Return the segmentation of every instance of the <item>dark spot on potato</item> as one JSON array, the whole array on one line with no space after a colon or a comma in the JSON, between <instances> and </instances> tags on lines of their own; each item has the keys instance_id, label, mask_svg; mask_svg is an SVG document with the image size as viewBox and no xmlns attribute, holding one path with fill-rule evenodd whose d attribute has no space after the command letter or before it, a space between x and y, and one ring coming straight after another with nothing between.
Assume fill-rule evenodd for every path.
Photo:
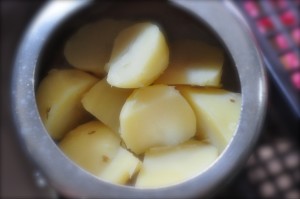
<instances>
[{"instance_id":1,"label":"dark spot on potato","mask_svg":"<svg viewBox=\"0 0 300 199\"><path fill-rule=\"evenodd\" d=\"M93 134L97 131L91 131L87 134Z\"/></svg>"},{"instance_id":2,"label":"dark spot on potato","mask_svg":"<svg viewBox=\"0 0 300 199\"><path fill-rule=\"evenodd\" d=\"M104 155L102 157L102 161L104 162L108 162L110 159L108 156Z\"/></svg>"},{"instance_id":3,"label":"dark spot on potato","mask_svg":"<svg viewBox=\"0 0 300 199\"><path fill-rule=\"evenodd\" d=\"M234 103L236 101L234 99L230 99L230 102Z\"/></svg>"},{"instance_id":4,"label":"dark spot on potato","mask_svg":"<svg viewBox=\"0 0 300 199\"><path fill-rule=\"evenodd\" d=\"M46 109L46 119L50 118L49 117L49 112L51 111L51 107L50 107Z\"/></svg>"}]
</instances>

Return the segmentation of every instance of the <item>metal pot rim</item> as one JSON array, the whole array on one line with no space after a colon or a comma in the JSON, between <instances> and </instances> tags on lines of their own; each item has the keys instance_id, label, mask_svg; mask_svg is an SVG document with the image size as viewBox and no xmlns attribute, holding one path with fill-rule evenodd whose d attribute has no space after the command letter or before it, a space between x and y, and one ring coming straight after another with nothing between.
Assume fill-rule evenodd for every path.
<instances>
[{"instance_id":1,"label":"metal pot rim","mask_svg":"<svg viewBox=\"0 0 300 199\"><path fill-rule=\"evenodd\" d=\"M240 121L237 131L231 142L217 160L206 172L180 184L168 187L156 189L141 189L125 186L114 185L100 180L81 169L66 158L49 136L42 123L36 106L34 88L37 61L41 50L47 39L55 28L74 13L90 5L93 1L57 1L49 2L41 11L29 28L19 48L14 67L12 87L12 92L14 120L21 140L30 156L55 189L62 193L72 197L113 198L174 198L203 197L211 195L231 177L240 167L241 163L245 162L258 138L265 117L267 97L266 81L261 58L254 41L246 26L228 11L220 1L194 1L170 0L170 3L174 6L187 11L207 24L216 34L225 45L230 53L237 69L241 84L242 96L242 107Z\"/></svg>"}]
</instances>

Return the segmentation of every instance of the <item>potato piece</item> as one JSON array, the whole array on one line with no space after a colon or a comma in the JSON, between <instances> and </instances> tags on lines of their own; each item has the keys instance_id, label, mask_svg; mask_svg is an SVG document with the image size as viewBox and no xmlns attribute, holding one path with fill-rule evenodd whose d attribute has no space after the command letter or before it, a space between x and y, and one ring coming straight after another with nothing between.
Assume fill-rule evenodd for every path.
<instances>
[{"instance_id":1,"label":"potato piece","mask_svg":"<svg viewBox=\"0 0 300 199\"><path fill-rule=\"evenodd\" d=\"M42 120L48 132L53 139L59 139L66 133L81 123L86 121L90 118L88 113L84 109L81 103L81 99L84 93L97 82L97 78L84 72L77 70L66 69L62 70L57 70L55 69L50 71L46 77L42 80L37 90L36 96L37 104Z\"/></svg>"},{"instance_id":2,"label":"potato piece","mask_svg":"<svg viewBox=\"0 0 300 199\"><path fill-rule=\"evenodd\" d=\"M110 60L106 67L108 74L107 80L110 85L122 88L137 88L149 85L166 69L169 59L169 50L164 36L160 29L157 25L150 23L138 23L122 31L116 38Z\"/></svg>"},{"instance_id":3,"label":"potato piece","mask_svg":"<svg viewBox=\"0 0 300 199\"><path fill-rule=\"evenodd\" d=\"M240 94L231 92L221 89L197 88L185 87L178 88L184 97L188 100L196 114L197 120L197 137L200 139L208 139L218 148L220 153L227 146L236 130L239 120L241 108L241 98Z\"/></svg>"},{"instance_id":4,"label":"potato piece","mask_svg":"<svg viewBox=\"0 0 300 199\"><path fill-rule=\"evenodd\" d=\"M189 85L210 86L214 86L219 87L222 73L222 68L224 59L222 50L219 48L205 43L200 41L194 40L179 40L172 44L170 48L171 52L170 59L170 63L168 67L165 72L154 82L158 84L179 85Z\"/></svg>"},{"instance_id":5,"label":"potato piece","mask_svg":"<svg viewBox=\"0 0 300 199\"><path fill-rule=\"evenodd\" d=\"M64 54L68 62L73 66L77 68L82 70L91 72L99 76L105 74L104 67L109 60L113 45L114 40L120 31L131 24L131 22L125 21L119 21L111 19L104 19L88 24L82 27L74 34L70 38L67 42L64 49Z\"/></svg>"},{"instance_id":6,"label":"potato piece","mask_svg":"<svg viewBox=\"0 0 300 199\"><path fill-rule=\"evenodd\" d=\"M121 147L120 147L116 155L113 159L101 173L101 175L99 175L100 178L113 183L120 184L125 184L127 183L129 179L131 179L133 175L139 171L141 164L142 164L140 160L131 153L125 149Z\"/></svg>"},{"instance_id":7,"label":"potato piece","mask_svg":"<svg viewBox=\"0 0 300 199\"><path fill-rule=\"evenodd\" d=\"M119 150L121 141L119 137L102 123L98 121L92 121L79 126L73 130L68 133L62 140L59 144L59 146L64 153L73 161L84 169L97 176L101 176L107 165L109 165Z\"/></svg>"},{"instance_id":8,"label":"potato piece","mask_svg":"<svg viewBox=\"0 0 300 199\"><path fill-rule=\"evenodd\" d=\"M178 146L166 147L152 148L145 153L143 164L139 173L135 186L141 188L155 188L174 185L182 182L198 175L203 172L217 159L218 155L217 149L213 146L209 144L194 140L190 140Z\"/></svg>"},{"instance_id":9,"label":"potato piece","mask_svg":"<svg viewBox=\"0 0 300 199\"><path fill-rule=\"evenodd\" d=\"M101 179L113 183L124 184L140 169L141 161L128 151L120 146L121 139L112 131L99 121L91 121L76 128L66 135L59 145L62 151L72 160L84 169L100 178Z\"/></svg>"},{"instance_id":10,"label":"potato piece","mask_svg":"<svg viewBox=\"0 0 300 199\"><path fill-rule=\"evenodd\" d=\"M119 132L119 128L120 124L119 117L122 107L126 100L129 95L131 94L132 90L124 89L113 87L107 83L106 79L103 79L91 88L84 96L82 100L82 103L85 109L109 127L116 132Z\"/></svg>"},{"instance_id":11,"label":"potato piece","mask_svg":"<svg viewBox=\"0 0 300 199\"><path fill-rule=\"evenodd\" d=\"M155 85L137 89L133 92L126 101L121 111L120 118L120 133L127 147L137 154L145 152L148 148L156 146L162 146L175 145L186 141L195 135L196 131L196 118L192 109L188 103L174 87L163 85Z\"/></svg>"}]
</instances>

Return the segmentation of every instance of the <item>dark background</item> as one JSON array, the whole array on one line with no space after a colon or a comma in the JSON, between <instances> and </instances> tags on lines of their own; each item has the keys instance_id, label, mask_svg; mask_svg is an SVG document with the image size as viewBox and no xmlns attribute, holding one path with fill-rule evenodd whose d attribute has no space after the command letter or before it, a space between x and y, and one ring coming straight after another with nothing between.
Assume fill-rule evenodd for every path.
<instances>
[{"instance_id":1,"label":"dark background","mask_svg":"<svg viewBox=\"0 0 300 199\"><path fill-rule=\"evenodd\" d=\"M43 1L33 1L31 0L27 1L5 0L1 2L1 71L1 126L1 194L1 198L44 198L45 194L41 189L38 189L33 179L34 174L32 166L24 156L22 150L15 134L15 129L13 124L12 115L10 110L11 104L10 98L11 92L10 92L12 68L14 57L18 44L21 40L22 34L32 16L33 16L38 8L42 5Z\"/></svg>"},{"instance_id":2,"label":"dark background","mask_svg":"<svg viewBox=\"0 0 300 199\"><path fill-rule=\"evenodd\" d=\"M237 197L238 198L281 198L300 199L300 161L299 142L296 141L299 139L299 119L295 119L271 80L269 81L270 94L270 98L267 116L262 136L246 166L232 181L230 185L226 186L215 198ZM45 198L49 197L49 193L43 188L38 188L34 168L23 154L19 143L15 134L15 130L10 109L11 105L10 100L10 90L12 67L14 56L23 33L29 22L39 8L43 5L43 1L27 1L5 0L1 2L1 96L1 126L1 193L0 198Z\"/></svg>"}]
</instances>

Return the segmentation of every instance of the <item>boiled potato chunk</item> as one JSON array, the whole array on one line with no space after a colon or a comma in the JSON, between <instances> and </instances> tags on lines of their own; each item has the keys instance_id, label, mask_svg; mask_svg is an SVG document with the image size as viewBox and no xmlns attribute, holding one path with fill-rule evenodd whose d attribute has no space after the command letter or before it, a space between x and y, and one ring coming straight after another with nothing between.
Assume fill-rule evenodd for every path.
<instances>
[{"instance_id":1,"label":"boiled potato chunk","mask_svg":"<svg viewBox=\"0 0 300 199\"><path fill-rule=\"evenodd\" d=\"M60 143L59 146L64 153L72 160L84 169L100 178L101 179L112 183L123 184L127 183L135 173L139 171L142 162L130 152L120 146L121 138L99 121L92 121L79 126L68 133Z\"/></svg>"},{"instance_id":2,"label":"boiled potato chunk","mask_svg":"<svg viewBox=\"0 0 300 199\"><path fill-rule=\"evenodd\" d=\"M122 88L137 88L149 85L165 70L168 65L169 59L169 50L164 36L159 27L152 23L145 22L136 24L122 31L116 38L110 60L106 67L108 74L107 79L108 83L114 86Z\"/></svg>"},{"instance_id":3,"label":"boiled potato chunk","mask_svg":"<svg viewBox=\"0 0 300 199\"><path fill-rule=\"evenodd\" d=\"M135 186L141 188L156 188L174 185L182 182L196 176L207 169L218 157L218 153L216 147L206 143L194 140L190 140L180 145L169 147L162 147L149 149L145 154L143 164L139 173L137 179Z\"/></svg>"},{"instance_id":4,"label":"boiled potato chunk","mask_svg":"<svg viewBox=\"0 0 300 199\"><path fill-rule=\"evenodd\" d=\"M132 90L113 87L107 83L106 79L103 79L93 86L84 96L82 100L82 103L85 109L109 127L116 132L119 132L119 128L120 124L119 117L122 107L126 100L129 95L131 94Z\"/></svg>"},{"instance_id":5,"label":"boiled potato chunk","mask_svg":"<svg viewBox=\"0 0 300 199\"><path fill-rule=\"evenodd\" d=\"M48 74L41 82L37 90L36 96L37 104L42 120L51 137L54 139L59 139L66 133L77 126L78 124L86 121L90 118L88 112L85 111L81 103L81 99L84 93L96 83L99 80L93 76L81 71L77 70L67 69L62 70L52 69Z\"/></svg>"},{"instance_id":6,"label":"boiled potato chunk","mask_svg":"<svg viewBox=\"0 0 300 199\"><path fill-rule=\"evenodd\" d=\"M97 75L105 74L104 67L109 60L115 38L121 30L128 26L132 22L124 21L119 21L111 19L103 19L98 21L88 24L82 27L70 37L65 46L64 50L64 54L68 62L73 66L77 68L82 70L91 72Z\"/></svg>"},{"instance_id":7,"label":"boiled potato chunk","mask_svg":"<svg viewBox=\"0 0 300 199\"><path fill-rule=\"evenodd\" d=\"M222 68L224 60L223 53L221 49L203 42L195 40L179 40L174 42L171 46L170 64L163 74L156 80L156 83L172 85L179 85L177 84L186 85L211 86L221 87L220 83L222 72Z\"/></svg>"},{"instance_id":8,"label":"boiled potato chunk","mask_svg":"<svg viewBox=\"0 0 300 199\"><path fill-rule=\"evenodd\" d=\"M138 172L142 163L140 160L131 153L125 149L121 147L120 147L116 155L106 168L103 171L99 177L107 181L118 184L124 184L128 182L132 177L132 176Z\"/></svg>"},{"instance_id":9,"label":"boiled potato chunk","mask_svg":"<svg viewBox=\"0 0 300 199\"><path fill-rule=\"evenodd\" d=\"M73 130L68 133L62 140L59 144L59 146L66 156L76 163L84 169L97 176L101 176L106 167L110 164L113 159L118 152L120 145L121 140L118 136L102 123L98 121L92 121L79 126Z\"/></svg>"},{"instance_id":10,"label":"boiled potato chunk","mask_svg":"<svg viewBox=\"0 0 300 199\"><path fill-rule=\"evenodd\" d=\"M163 85L155 85L137 89L133 92L126 101L120 113L120 133L126 146L136 154L140 154L144 152L149 148L157 146L163 146L176 145L185 141L186 141L195 135L196 131L196 118L192 109L188 103L174 87Z\"/></svg>"},{"instance_id":11,"label":"boiled potato chunk","mask_svg":"<svg viewBox=\"0 0 300 199\"><path fill-rule=\"evenodd\" d=\"M208 139L212 143L218 148L220 153L227 146L236 130L239 121L241 109L241 94L235 93L221 89L203 88L181 87L179 89L183 95L189 102L193 108L196 114L197 120L197 137L200 139Z\"/></svg>"}]
</instances>

